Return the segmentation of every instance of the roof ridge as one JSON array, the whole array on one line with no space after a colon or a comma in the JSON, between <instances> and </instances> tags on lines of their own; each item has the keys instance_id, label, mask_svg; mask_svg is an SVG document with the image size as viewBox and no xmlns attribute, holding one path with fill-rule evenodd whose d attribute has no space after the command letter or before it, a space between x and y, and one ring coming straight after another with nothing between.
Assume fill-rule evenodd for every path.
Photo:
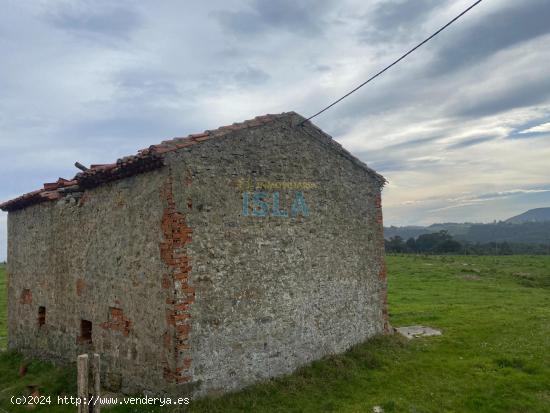
<instances>
[{"instance_id":1,"label":"roof ridge","mask_svg":"<svg viewBox=\"0 0 550 413\"><path fill-rule=\"evenodd\" d=\"M254 118L240 122L236 122L230 125L222 126L212 130L206 130L200 133L190 134L184 137L176 137L162 141L160 144L152 145L147 149L161 154L186 147L202 141L217 137L223 136L233 131L251 128L260 126L288 116L296 115L296 113L292 111L278 114L269 114L258 116Z\"/></svg>"}]
</instances>

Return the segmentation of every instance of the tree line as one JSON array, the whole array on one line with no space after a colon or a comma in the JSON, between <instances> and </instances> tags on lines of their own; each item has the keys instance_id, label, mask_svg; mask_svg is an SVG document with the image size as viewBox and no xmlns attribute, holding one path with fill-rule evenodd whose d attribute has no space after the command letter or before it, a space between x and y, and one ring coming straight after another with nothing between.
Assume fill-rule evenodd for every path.
<instances>
[{"instance_id":1,"label":"tree line","mask_svg":"<svg viewBox=\"0 0 550 413\"><path fill-rule=\"evenodd\" d=\"M476 242L461 241L454 239L445 229L441 231L427 234L422 234L415 238L411 237L406 240L397 235L385 241L385 250L389 253L442 254L484 255L542 254L550 254L550 245L509 242L488 242L484 243Z\"/></svg>"}]
</instances>

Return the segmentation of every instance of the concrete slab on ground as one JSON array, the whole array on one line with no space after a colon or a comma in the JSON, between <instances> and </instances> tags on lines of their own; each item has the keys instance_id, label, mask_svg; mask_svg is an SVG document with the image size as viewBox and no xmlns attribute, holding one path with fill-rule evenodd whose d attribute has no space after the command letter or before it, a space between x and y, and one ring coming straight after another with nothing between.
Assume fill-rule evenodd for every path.
<instances>
[{"instance_id":1,"label":"concrete slab on ground","mask_svg":"<svg viewBox=\"0 0 550 413\"><path fill-rule=\"evenodd\" d=\"M407 326L399 327L395 328L396 332L402 335L408 339L419 338L417 337L434 336L438 336L442 335L442 331L429 327L417 325L413 326Z\"/></svg>"}]
</instances>

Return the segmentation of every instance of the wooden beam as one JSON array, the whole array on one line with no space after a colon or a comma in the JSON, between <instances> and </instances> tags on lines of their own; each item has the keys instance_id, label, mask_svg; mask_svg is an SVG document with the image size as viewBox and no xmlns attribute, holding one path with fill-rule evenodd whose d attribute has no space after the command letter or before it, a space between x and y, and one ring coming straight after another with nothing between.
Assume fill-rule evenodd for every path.
<instances>
[{"instance_id":1,"label":"wooden beam","mask_svg":"<svg viewBox=\"0 0 550 413\"><path fill-rule=\"evenodd\" d=\"M87 171L88 169L87 167L77 161L74 165L79 169L83 171Z\"/></svg>"}]
</instances>

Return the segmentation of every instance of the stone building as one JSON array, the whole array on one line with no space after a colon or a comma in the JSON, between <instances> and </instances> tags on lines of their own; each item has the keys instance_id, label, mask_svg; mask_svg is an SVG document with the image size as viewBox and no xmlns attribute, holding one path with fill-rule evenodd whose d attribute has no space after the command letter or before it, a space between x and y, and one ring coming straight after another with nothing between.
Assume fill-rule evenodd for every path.
<instances>
[{"instance_id":1,"label":"stone building","mask_svg":"<svg viewBox=\"0 0 550 413\"><path fill-rule=\"evenodd\" d=\"M93 165L70 180L62 179L0 205L8 213L8 266L9 288L8 313L9 347L25 354L59 362L74 362L77 354L92 351L101 354L103 385L112 390L198 396L230 391L267 378L292 372L299 366L329 354L341 352L387 329L386 278L383 250L381 192L385 179L347 152L329 136L296 113L265 116L183 138L174 138L107 165Z\"/></svg>"}]
</instances>

